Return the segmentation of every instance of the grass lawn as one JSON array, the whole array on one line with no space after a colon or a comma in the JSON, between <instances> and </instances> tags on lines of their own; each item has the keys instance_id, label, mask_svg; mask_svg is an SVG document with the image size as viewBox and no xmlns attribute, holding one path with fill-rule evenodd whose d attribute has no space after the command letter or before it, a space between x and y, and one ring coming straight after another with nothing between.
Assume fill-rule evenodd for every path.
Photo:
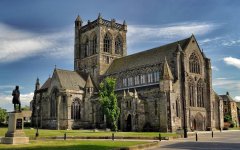
<instances>
[{"instance_id":1,"label":"grass lawn","mask_svg":"<svg viewBox=\"0 0 240 150\"><path fill-rule=\"evenodd\" d=\"M48 149L55 150L100 150L107 150L120 147L134 146L135 145L147 143L147 142L127 141L99 141L85 140L87 141L81 140L65 140L67 141L59 140L48 140L40 141L42 140L39 140L35 141L30 141L30 144L13 145L1 144L0 145L0 149L11 150L20 150L18 149L27 150L50 150Z\"/></svg>"},{"instance_id":2,"label":"grass lawn","mask_svg":"<svg viewBox=\"0 0 240 150\"><path fill-rule=\"evenodd\" d=\"M112 136L112 132L102 131L93 132L93 130L50 130L40 129L39 132L39 137L63 137L63 136L66 131L67 137L106 137L106 136L110 137ZM117 132L116 131L115 136L122 137L157 137L159 136L159 132ZM35 137L36 130L34 129L26 129L24 130L27 136L31 139ZM178 135L175 133L161 133L162 138L163 137L167 136L168 137L173 137ZM0 128L0 137L5 135L7 128Z\"/></svg>"},{"instance_id":3,"label":"grass lawn","mask_svg":"<svg viewBox=\"0 0 240 150\"><path fill-rule=\"evenodd\" d=\"M240 127L235 127L233 128L229 128L229 130L240 130Z\"/></svg>"}]
</instances>

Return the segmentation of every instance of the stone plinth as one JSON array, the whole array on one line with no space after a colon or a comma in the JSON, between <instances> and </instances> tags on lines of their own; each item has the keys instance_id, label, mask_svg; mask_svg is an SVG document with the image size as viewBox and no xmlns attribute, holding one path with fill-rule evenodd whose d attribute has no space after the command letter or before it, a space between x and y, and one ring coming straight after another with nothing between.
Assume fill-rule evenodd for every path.
<instances>
[{"instance_id":1,"label":"stone plinth","mask_svg":"<svg viewBox=\"0 0 240 150\"><path fill-rule=\"evenodd\" d=\"M23 130L24 129L23 116L21 112L17 113L18 112L11 112L13 113L9 113L8 130L4 138L3 136L2 140L1 140L3 144L22 144L29 143L29 137L26 137L26 136Z\"/></svg>"}]
</instances>

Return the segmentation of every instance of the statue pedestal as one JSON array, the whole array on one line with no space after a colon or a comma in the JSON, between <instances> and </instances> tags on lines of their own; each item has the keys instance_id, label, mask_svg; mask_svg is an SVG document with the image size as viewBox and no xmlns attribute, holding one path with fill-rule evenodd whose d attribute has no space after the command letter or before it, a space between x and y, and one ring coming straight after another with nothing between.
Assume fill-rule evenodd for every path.
<instances>
[{"instance_id":1,"label":"statue pedestal","mask_svg":"<svg viewBox=\"0 0 240 150\"><path fill-rule=\"evenodd\" d=\"M23 116L21 112L11 112L13 113L9 113L8 130L4 137L1 139L3 144L24 144L29 143L29 137L26 137L26 136L23 130L24 126L23 120Z\"/></svg>"}]
</instances>

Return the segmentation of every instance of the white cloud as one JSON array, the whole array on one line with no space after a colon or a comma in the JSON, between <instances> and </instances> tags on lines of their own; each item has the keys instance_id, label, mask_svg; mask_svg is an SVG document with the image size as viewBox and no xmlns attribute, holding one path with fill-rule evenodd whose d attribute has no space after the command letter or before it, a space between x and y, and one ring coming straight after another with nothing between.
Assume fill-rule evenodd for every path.
<instances>
[{"instance_id":1,"label":"white cloud","mask_svg":"<svg viewBox=\"0 0 240 150\"><path fill-rule=\"evenodd\" d=\"M238 39L234 40L226 40L222 42L222 45L227 46L232 46L239 45L240 44L240 40Z\"/></svg>"},{"instance_id":2,"label":"white cloud","mask_svg":"<svg viewBox=\"0 0 240 150\"><path fill-rule=\"evenodd\" d=\"M228 78L219 77L221 78L216 78L216 80L226 80Z\"/></svg>"},{"instance_id":3,"label":"white cloud","mask_svg":"<svg viewBox=\"0 0 240 150\"><path fill-rule=\"evenodd\" d=\"M231 57L226 57L223 59L226 64L231 65L240 69L240 59Z\"/></svg>"},{"instance_id":4,"label":"white cloud","mask_svg":"<svg viewBox=\"0 0 240 150\"><path fill-rule=\"evenodd\" d=\"M213 82L212 84L215 90L215 88L217 88L222 90L226 92L227 91L228 91L234 95L237 95L235 94L239 93L240 89L240 80L236 80L227 78L215 78L214 80L213 78Z\"/></svg>"},{"instance_id":5,"label":"white cloud","mask_svg":"<svg viewBox=\"0 0 240 150\"><path fill-rule=\"evenodd\" d=\"M185 38L191 35L191 34L202 35L206 34L215 29L219 26L219 25L212 23L208 23L202 22L204 23L194 22L190 22L192 23L185 22L187 23L182 23L174 24L163 26L150 26L132 25L128 25L128 32L127 34L128 40L127 40L129 44L135 43L137 42L146 41L165 39L170 39L175 38L173 39L180 38Z\"/></svg>"},{"instance_id":6,"label":"white cloud","mask_svg":"<svg viewBox=\"0 0 240 150\"><path fill-rule=\"evenodd\" d=\"M234 99L235 101L240 102L240 96L235 96Z\"/></svg>"},{"instance_id":7,"label":"white cloud","mask_svg":"<svg viewBox=\"0 0 240 150\"><path fill-rule=\"evenodd\" d=\"M239 101L240 103L240 98L239 94L240 90L240 80L236 80L228 78L220 77L222 78L217 78L213 79L213 89L217 89L222 92L219 93L217 93L221 95L226 93L228 90L228 93L229 91L231 98L232 96L235 101Z\"/></svg>"},{"instance_id":8,"label":"white cloud","mask_svg":"<svg viewBox=\"0 0 240 150\"><path fill-rule=\"evenodd\" d=\"M45 34L33 33L28 31L20 30L4 24L0 23L0 62L8 62L15 61L21 59L38 54L50 54L50 56L68 56L69 58L69 53L73 53L73 34L72 27L70 32L69 30L71 29L66 29L61 32L49 33Z\"/></svg>"},{"instance_id":9,"label":"white cloud","mask_svg":"<svg viewBox=\"0 0 240 150\"><path fill-rule=\"evenodd\" d=\"M0 85L0 90L5 89L14 89L15 87L15 85Z\"/></svg>"},{"instance_id":10,"label":"white cloud","mask_svg":"<svg viewBox=\"0 0 240 150\"><path fill-rule=\"evenodd\" d=\"M11 95L8 95L0 93L0 95L1 107L7 109L8 111L12 111L13 110L12 97ZM30 103L30 102L33 98L34 93L30 92L32 93L22 94L20 94L20 99L22 107L23 106L28 105L29 107Z\"/></svg>"},{"instance_id":11,"label":"white cloud","mask_svg":"<svg viewBox=\"0 0 240 150\"><path fill-rule=\"evenodd\" d=\"M211 70L218 71L219 71L219 68L215 66L210 67L213 69Z\"/></svg>"},{"instance_id":12,"label":"white cloud","mask_svg":"<svg viewBox=\"0 0 240 150\"><path fill-rule=\"evenodd\" d=\"M32 56L39 54L46 56L51 56L56 58L61 57L68 59L72 58L73 54L73 50L74 42L73 44L74 36L74 32L73 28L69 26L68 28L62 30L62 32L52 32L43 34L28 32L30 31L20 30L5 24L0 23L0 62L9 62L19 60L27 57ZM211 23L204 23L195 22L189 23L183 23L171 24L163 26L156 26L134 25L128 25L127 40L128 46L134 43L137 44L144 42L148 42L161 41L164 39L174 39L185 38L191 35L192 33L198 35L203 35L208 33L218 27L218 25Z\"/></svg>"}]
</instances>

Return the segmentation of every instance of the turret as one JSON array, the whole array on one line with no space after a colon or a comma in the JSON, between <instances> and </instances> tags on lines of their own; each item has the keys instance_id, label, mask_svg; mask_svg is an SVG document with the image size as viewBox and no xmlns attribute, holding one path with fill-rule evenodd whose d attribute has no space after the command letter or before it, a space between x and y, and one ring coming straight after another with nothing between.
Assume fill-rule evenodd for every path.
<instances>
[{"instance_id":1,"label":"turret","mask_svg":"<svg viewBox=\"0 0 240 150\"><path fill-rule=\"evenodd\" d=\"M170 68L166 59L165 57L165 61L163 66L162 75L160 79L160 91L163 92L171 92L172 90L172 83L173 79L174 79Z\"/></svg>"},{"instance_id":2,"label":"turret","mask_svg":"<svg viewBox=\"0 0 240 150\"><path fill-rule=\"evenodd\" d=\"M87 94L92 95L94 87L92 80L89 74L86 82L85 89Z\"/></svg>"},{"instance_id":3,"label":"turret","mask_svg":"<svg viewBox=\"0 0 240 150\"><path fill-rule=\"evenodd\" d=\"M75 21L75 33L74 48L74 70L76 70L80 67L77 66L79 65L78 61L80 58L80 30L82 26L82 21L79 15L78 15Z\"/></svg>"},{"instance_id":4,"label":"turret","mask_svg":"<svg viewBox=\"0 0 240 150\"><path fill-rule=\"evenodd\" d=\"M39 90L40 88L39 78L37 78L35 85L35 91Z\"/></svg>"},{"instance_id":5,"label":"turret","mask_svg":"<svg viewBox=\"0 0 240 150\"><path fill-rule=\"evenodd\" d=\"M82 21L79 15L78 15L75 21L75 28L81 28L82 24Z\"/></svg>"},{"instance_id":6,"label":"turret","mask_svg":"<svg viewBox=\"0 0 240 150\"><path fill-rule=\"evenodd\" d=\"M138 98L138 94L135 88L134 91L134 96L133 94L134 98Z\"/></svg>"},{"instance_id":7,"label":"turret","mask_svg":"<svg viewBox=\"0 0 240 150\"><path fill-rule=\"evenodd\" d=\"M228 97L230 95L228 91L227 90L226 94Z\"/></svg>"}]
</instances>

